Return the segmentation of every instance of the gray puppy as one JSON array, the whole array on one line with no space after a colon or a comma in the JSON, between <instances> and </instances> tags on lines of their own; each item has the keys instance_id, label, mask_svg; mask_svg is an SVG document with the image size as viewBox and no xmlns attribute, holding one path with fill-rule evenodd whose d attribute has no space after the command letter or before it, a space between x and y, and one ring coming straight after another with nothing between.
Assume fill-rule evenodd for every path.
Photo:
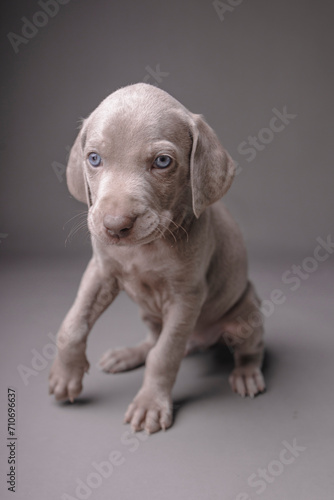
<instances>
[{"instance_id":1,"label":"gray puppy","mask_svg":"<svg viewBox=\"0 0 334 500\"><path fill-rule=\"evenodd\" d=\"M84 122L71 151L67 169L68 188L74 197L88 205L88 222L93 248L93 255L83 276L76 299L58 332L58 353L50 372L50 391L58 400L75 399L82 389L82 379L89 366L85 353L88 334L99 316L112 302L120 290L124 290L140 307L149 331L146 339L137 346L107 351L99 362L102 370L113 373L132 369L146 363L143 385L126 412L125 419L136 432L143 429L150 433L167 428L172 424L172 404L171 393L182 358L189 352L211 346L224 340L234 347L235 368L230 377L231 388L242 396L254 396L265 389L261 368L263 353L263 327L258 298L247 276L246 252L239 229L220 200L230 186L235 172L233 161L219 142L214 132L200 115L193 114L167 93L151 85L139 83L118 90L105 99Z\"/></svg>"}]
</instances>

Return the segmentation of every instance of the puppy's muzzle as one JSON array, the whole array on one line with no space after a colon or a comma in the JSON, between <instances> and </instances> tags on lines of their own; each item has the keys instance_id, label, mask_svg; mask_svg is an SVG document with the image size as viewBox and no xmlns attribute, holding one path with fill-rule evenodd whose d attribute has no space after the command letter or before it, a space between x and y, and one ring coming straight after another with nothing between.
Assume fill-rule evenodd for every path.
<instances>
[{"instance_id":1,"label":"puppy's muzzle","mask_svg":"<svg viewBox=\"0 0 334 500\"><path fill-rule=\"evenodd\" d=\"M136 217L123 216L119 216L105 215L103 219L103 223L105 228L108 235L114 238L125 238L130 235L136 219Z\"/></svg>"}]
</instances>

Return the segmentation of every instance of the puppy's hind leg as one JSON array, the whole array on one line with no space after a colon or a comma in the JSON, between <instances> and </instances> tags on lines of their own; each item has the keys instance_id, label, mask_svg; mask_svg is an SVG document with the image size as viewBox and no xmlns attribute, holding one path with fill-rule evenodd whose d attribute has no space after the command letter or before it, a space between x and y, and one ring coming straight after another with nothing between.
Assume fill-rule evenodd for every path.
<instances>
[{"instance_id":1,"label":"puppy's hind leg","mask_svg":"<svg viewBox=\"0 0 334 500\"><path fill-rule=\"evenodd\" d=\"M146 358L150 350L155 344L161 329L161 325L153 322L144 316L143 317L144 321L150 326L150 331L146 339L137 345L132 347L122 347L108 350L101 358L98 365L101 370L107 373L117 373L131 370L145 364Z\"/></svg>"},{"instance_id":2,"label":"puppy's hind leg","mask_svg":"<svg viewBox=\"0 0 334 500\"><path fill-rule=\"evenodd\" d=\"M233 349L235 363L235 367L230 376L229 381L233 391L243 397L248 396L253 397L257 394L265 390L265 384L261 369L264 351L263 336L263 319L262 314L259 308L260 302L252 285L249 281L246 291L239 301L227 315L223 318L223 339L227 345Z\"/></svg>"}]
</instances>

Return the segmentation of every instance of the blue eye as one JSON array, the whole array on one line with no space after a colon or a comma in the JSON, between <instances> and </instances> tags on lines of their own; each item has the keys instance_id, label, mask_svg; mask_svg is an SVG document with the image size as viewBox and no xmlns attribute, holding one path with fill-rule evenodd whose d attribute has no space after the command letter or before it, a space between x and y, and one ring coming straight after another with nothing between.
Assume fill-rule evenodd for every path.
<instances>
[{"instance_id":1,"label":"blue eye","mask_svg":"<svg viewBox=\"0 0 334 500\"><path fill-rule=\"evenodd\" d=\"M163 169L167 167L171 164L172 160L171 157L170 157L166 155L161 155L157 157L154 162L154 166L158 168Z\"/></svg>"},{"instance_id":2,"label":"blue eye","mask_svg":"<svg viewBox=\"0 0 334 500\"><path fill-rule=\"evenodd\" d=\"M89 154L88 159L90 163L93 167L97 167L101 165L102 161L100 155L94 152L93 152Z\"/></svg>"}]
</instances>

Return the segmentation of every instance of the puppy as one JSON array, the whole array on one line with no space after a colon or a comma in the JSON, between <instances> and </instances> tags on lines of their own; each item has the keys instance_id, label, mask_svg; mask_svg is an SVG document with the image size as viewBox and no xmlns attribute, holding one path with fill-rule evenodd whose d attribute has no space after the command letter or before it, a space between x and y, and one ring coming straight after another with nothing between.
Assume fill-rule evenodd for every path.
<instances>
[{"instance_id":1,"label":"puppy","mask_svg":"<svg viewBox=\"0 0 334 500\"><path fill-rule=\"evenodd\" d=\"M261 368L263 353L263 327L258 298L247 276L246 252L239 229L220 200L229 188L233 179L235 168L232 160L202 116L193 114L167 93L151 85L139 83L118 90L106 98L84 122L70 154L67 170L68 189L76 199L88 205L88 225L91 235L93 255L83 276L75 302L62 323L58 336L58 353L50 372L50 391L57 400L75 400L82 388L82 379L89 366L85 353L88 334L97 319L123 289L140 306L143 319L148 327L148 336L135 347L107 351L100 361L101 369L109 373L121 372L146 364L143 385L125 414L125 420L136 432L145 429L149 434L172 425L172 404L171 393L182 358L191 351L206 348L223 341L233 347L235 367L229 379L233 390L242 396L254 396L265 389Z\"/></svg>"}]
</instances>

